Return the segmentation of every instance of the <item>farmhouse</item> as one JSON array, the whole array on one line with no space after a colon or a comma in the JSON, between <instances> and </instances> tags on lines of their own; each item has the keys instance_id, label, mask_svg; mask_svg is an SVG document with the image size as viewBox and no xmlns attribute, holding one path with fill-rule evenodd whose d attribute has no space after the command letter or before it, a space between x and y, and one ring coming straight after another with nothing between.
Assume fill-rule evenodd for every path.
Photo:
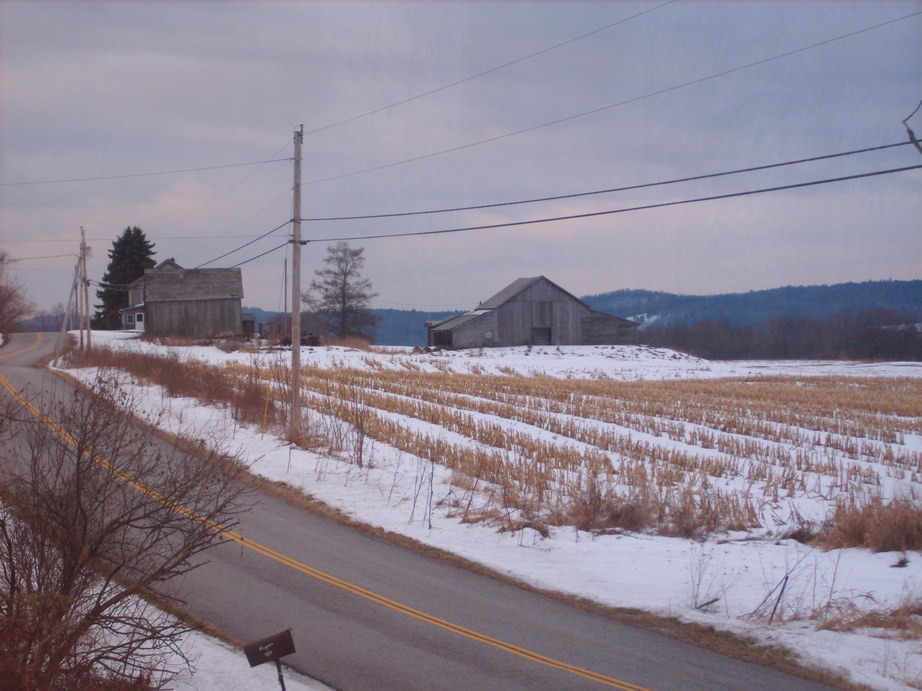
<instances>
[{"instance_id":1,"label":"farmhouse","mask_svg":"<svg viewBox=\"0 0 922 691\"><path fill-rule=\"evenodd\" d=\"M638 323L593 310L580 300L545 277L540 276L518 279L470 312L435 322L427 322L429 345L451 349L529 345L581 345L636 344Z\"/></svg>"},{"instance_id":2,"label":"farmhouse","mask_svg":"<svg viewBox=\"0 0 922 691\"><path fill-rule=\"evenodd\" d=\"M214 337L221 335L240 335L244 333L241 305L243 294L241 272L239 268L199 269L183 269L172 257L151 269L145 270L144 274L129 285L129 307L121 310L122 327L127 330L136 330L162 336Z\"/></svg>"}]
</instances>

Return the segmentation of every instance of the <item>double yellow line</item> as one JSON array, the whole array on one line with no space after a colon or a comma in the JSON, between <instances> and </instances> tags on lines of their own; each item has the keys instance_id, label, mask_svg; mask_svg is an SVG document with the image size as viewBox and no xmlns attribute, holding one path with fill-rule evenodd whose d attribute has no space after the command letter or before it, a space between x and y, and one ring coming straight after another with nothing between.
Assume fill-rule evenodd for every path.
<instances>
[{"instance_id":1,"label":"double yellow line","mask_svg":"<svg viewBox=\"0 0 922 691\"><path fill-rule=\"evenodd\" d=\"M28 352L37 348L42 342L43 338L41 333L37 333L35 341L27 347L9 352L0 352L0 359L3 359Z\"/></svg>"},{"instance_id":2,"label":"double yellow line","mask_svg":"<svg viewBox=\"0 0 922 691\"><path fill-rule=\"evenodd\" d=\"M93 457L95 462L116 474L120 479L139 491L187 517L202 523L228 539L294 570L401 614L534 662L624 691L649 691L642 687L563 662L434 616L317 569L248 538L237 532L197 514L186 507L166 499L158 492L144 485L103 458ZM77 444L72 436L31 403L4 377L0 374L0 384L31 414L71 445Z\"/></svg>"}]
</instances>

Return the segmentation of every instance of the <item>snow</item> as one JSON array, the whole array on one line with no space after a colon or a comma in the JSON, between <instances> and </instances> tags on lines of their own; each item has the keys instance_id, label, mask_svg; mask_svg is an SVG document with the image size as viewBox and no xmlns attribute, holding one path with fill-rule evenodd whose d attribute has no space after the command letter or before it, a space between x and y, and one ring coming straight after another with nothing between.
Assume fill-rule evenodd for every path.
<instances>
[{"instance_id":1,"label":"snow","mask_svg":"<svg viewBox=\"0 0 922 691\"><path fill-rule=\"evenodd\" d=\"M276 668L274 664L263 664L250 669L243 652L217 639L201 633L194 633L191 637L189 648L193 657L196 658L194 675L185 670L172 680L170 688L176 691L192 691L221 689L223 691L271 691L279 688ZM329 689L327 686L284 667L283 663L283 677L286 689L290 691L319 691Z\"/></svg>"},{"instance_id":2,"label":"snow","mask_svg":"<svg viewBox=\"0 0 922 691\"><path fill-rule=\"evenodd\" d=\"M881 689L917 688L922 680L921 641L882 637L870 630L839 632L818 629L816 612L830 615L856 608L884 608L922 595L922 554L908 553L908 563L896 569L899 553L873 553L865 549L819 550L763 530L715 535L700 541L642 533L595 535L568 527L553 528L547 538L528 528L502 534L486 523L463 523L437 502L420 500L421 477L432 471L436 493L452 472L377 442L370 448L370 466L359 468L345 459L296 449L260 430L234 424L227 411L188 399L167 399L160 388L124 382L149 416L169 431L194 436L197 430L222 430L221 445L248 461L252 472L295 486L357 519L464 556L531 585L581 596L610 606L638 608L739 633L795 650L806 663L851 675L853 681ZM635 346L509 348L420 354L404 348L381 348L371 352L336 347L302 348L302 364L324 368L345 367L369 370L402 370L622 380L668 380L763 376L922 377L922 363L798 362L711 362L665 349ZM274 669L267 669L265 687L230 669L246 665L241 653L219 643L200 643L199 672L181 688L230 688L243 677L247 688L275 688ZM252 362L255 355L203 346L180 348L181 356L213 363ZM122 332L94 332L93 343L163 353L174 349L139 341ZM785 592L778 622L768 620L783 583ZM69 370L72 375L91 382L95 370ZM906 442L922 449L922 438Z\"/></svg>"}]
</instances>

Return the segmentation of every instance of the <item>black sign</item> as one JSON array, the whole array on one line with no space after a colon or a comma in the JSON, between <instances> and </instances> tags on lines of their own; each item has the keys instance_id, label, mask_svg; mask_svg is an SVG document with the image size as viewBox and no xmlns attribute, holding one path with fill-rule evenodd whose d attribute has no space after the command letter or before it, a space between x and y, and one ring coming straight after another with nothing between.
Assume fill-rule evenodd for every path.
<instances>
[{"instance_id":1,"label":"black sign","mask_svg":"<svg viewBox=\"0 0 922 691\"><path fill-rule=\"evenodd\" d=\"M263 663L277 660L283 656L295 653L295 651L290 628L282 632L251 643L244 646L244 651L250 666L254 667Z\"/></svg>"}]
</instances>

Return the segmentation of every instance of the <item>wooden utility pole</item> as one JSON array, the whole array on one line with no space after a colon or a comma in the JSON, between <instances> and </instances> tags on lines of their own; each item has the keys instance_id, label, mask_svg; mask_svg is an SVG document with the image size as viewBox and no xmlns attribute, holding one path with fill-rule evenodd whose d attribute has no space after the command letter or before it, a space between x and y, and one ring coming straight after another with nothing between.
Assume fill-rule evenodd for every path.
<instances>
[{"instance_id":1,"label":"wooden utility pole","mask_svg":"<svg viewBox=\"0 0 922 691\"><path fill-rule=\"evenodd\" d=\"M301 327L300 311L301 245L301 147L303 140L303 124L294 134L294 168L292 237L292 284L291 307L291 372L292 380L289 440L296 441L300 436L301 405L300 400L300 361Z\"/></svg>"},{"instance_id":2,"label":"wooden utility pole","mask_svg":"<svg viewBox=\"0 0 922 691\"><path fill-rule=\"evenodd\" d=\"M81 241L80 252L81 278L83 290L83 307L84 311L81 320L81 348L82 346L82 331L85 324L86 332L86 350L92 350L90 323L89 288L89 282L87 274L87 261L89 248L86 245L84 228L81 225Z\"/></svg>"},{"instance_id":3,"label":"wooden utility pole","mask_svg":"<svg viewBox=\"0 0 922 691\"><path fill-rule=\"evenodd\" d=\"M71 323L71 319L75 311L79 311L79 301L76 296L79 288L79 260L76 265L72 284L72 288L69 296L64 318L62 322L60 333L63 339L69 329Z\"/></svg>"}]
</instances>

